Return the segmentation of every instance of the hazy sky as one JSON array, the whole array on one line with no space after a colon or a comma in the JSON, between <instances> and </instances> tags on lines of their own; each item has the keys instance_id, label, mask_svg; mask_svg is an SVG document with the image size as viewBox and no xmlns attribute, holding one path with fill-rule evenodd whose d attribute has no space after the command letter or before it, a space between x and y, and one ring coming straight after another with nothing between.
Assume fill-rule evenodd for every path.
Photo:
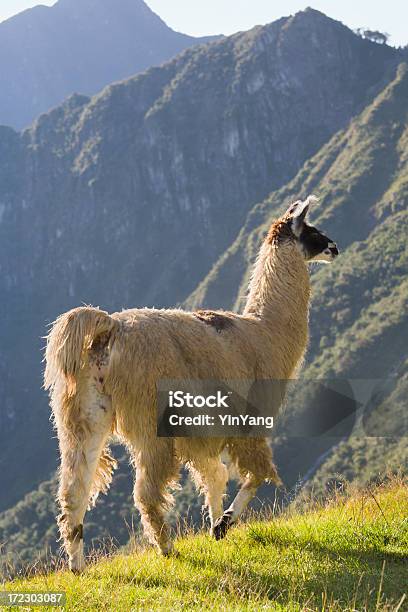
<instances>
[{"instance_id":1,"label":"hazy sky","mask_svg":"<svg viewBox=\"0 0 408 612\"><path fill-rule=\"evenodd\" d=\"M302 9L310 5L332 17L340 20L351 28L362 26L391 33L391 43L395 45L408 45L408 0L307 0L303 1L291 0L146 0L148 5L157 13L174 29L192 35L201 35L221 33L228 34L249 28L257 24L264 24ZM41 2L30 0L0 0L0 21L36 4L52 5L56 0L45 0Z\"/></svg>"}]
</instances>

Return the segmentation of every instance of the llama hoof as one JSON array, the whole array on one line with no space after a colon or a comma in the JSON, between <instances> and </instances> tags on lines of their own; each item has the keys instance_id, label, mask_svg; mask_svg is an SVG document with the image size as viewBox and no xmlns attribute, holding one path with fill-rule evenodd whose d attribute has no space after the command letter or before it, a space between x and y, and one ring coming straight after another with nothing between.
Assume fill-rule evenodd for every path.
<instances>
[{"instance_id":1,"label":"llama hoof","mask_svg":"<svg viewBox=\"0 0 408 612\"><path fill-rule=\"evenodd\" d=\"M178 556L177 555L176 551L175 551L172 543L166 544L168 545L163 546L159 549L161 554L166 557L174 556Z\"/></svg>"},{"instance_id":2,"label":"llama hoof","mask_svg":"<svg viewBox=\"0 0 408 612\"><path fill-rule=\"evenodd\" d=\"M82 573L85 569L85 561L84 557L82 553L80 553L73 556L73 557L69 559L69 568L74 574L78 575Z\"/></svg>"},{"instance_id":3,"label":"llama hoof","mask_svg":"<svg viewBox=\"0 0 408 612\"><path fill-rule=\"evenodd\" d=\"M82 574L85 569L85 564L79 565L74 564L70 562L69 564L69 568L72 573L76 575L78 575Z\"/></svg>"},{"instance_id":4,"label":"llama hoof","mask_svg":"<svg viewBox=\"0 0 408 612\"><path fill-rule=\"evenodd\" d=\"M213 534L216 540L219 540L225 537L228 530L234 523L232 516L232 512L226 511L216 522L213 529Z\"/></svg>"}]
</instances>

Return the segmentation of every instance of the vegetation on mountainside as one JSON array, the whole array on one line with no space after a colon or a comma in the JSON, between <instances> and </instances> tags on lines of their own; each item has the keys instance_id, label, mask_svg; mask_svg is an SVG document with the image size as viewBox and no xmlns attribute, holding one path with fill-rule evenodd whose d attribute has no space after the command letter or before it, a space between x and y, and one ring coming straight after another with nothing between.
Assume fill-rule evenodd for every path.
<instances>
[{"instance_id":1,"label":"vegetation on mountainside","mask_svg":"<svg viewBox=\"0 0 408 612\"><path fill-rule=\"evenodd\" d=\"M293 418L308 421L317 408L300 396L287 407L289 424L283 419L274 443L275 458L284 482L290 491L298 486L306 473L310 482L307 486L324 496L327 483L345 478L363 485L386 471L408 468L407 429L405 424L406 402L408 395L406 348L408 344L407 305L408 290L406 276L408 265L407 235L408 231L408 124L406 101L408 97L408 72L402 65L395 79L360 116L355 119L347 130L336 135L312 160L308 161L292 182L253 209L238 237L190 299L187 306L206 306L241 307L251 264L269 223L291 198L314 192L323 199L311 212L311 220L340 244L341 256L332 266L317 267L313 274L312 337L304 377L308 379L357 377L375 379L375 391L382 394L382 399L366 410L376 416L369 432L377 437L369 439L364 429L356 429L350 437L350 431L310 439L290 436ZM48 482L22 500L16 507L0 514L0 542L4 542L4 552L10 552L14 563L31 561L51 546L55 550L55 507L51 497L54 485ZM138 524L131 496L131 476L126 468L121 469L109 493L87 517L86 532L94 542L111 536L115 542L126 543L129 531L127 525ZM201 523L199 504L190 484L178 498L175 511L185 515L188 509L196 522ZM263 494L270 497L273 489L264 489ZM293 405L297 407L295 417L289 407ZM322 414L331 408L323 405Z\"/></svg>"},{"instance_id":2,"label":"vegetation on mountainside","mask_svg":"<svg viewBox=\"0 0 408 612\"><path fill-rule=\"evenodd\" d=\"M49 474L54 461L39 372L39 341L46 318L85 300L115 308L139 304L170 304L185 294L237 231L250 205L287 179L332 132L349 119L385 79L397 53L355 38L349 30L313 10L234 37L206 49L196 48L167 65L111 87L90 101L77 95L39 121L21 137L5 127L0 130L0 145L6 163L1 165L3 298L5 312L1 329L0 382L5 403L0 435L3 452L1 471L4 508ZM189 305L240 308L251 266L268 223L290 199L315 191L322 199L312 218L338 242L343 254L333 266L318 270L313 276L312 340L305 377L357 375L383 377L403 374L406 360L406 241L408 186L407 72L402 66L396 77L365 110L306 163L295 179L253 209L238 237L190 299ZM350 478L365 481L387 468L396 469L406 461L406 449L398 437L383 439L371 450L355 436L342 441L332 453L333 439L295 440L283 435L275 442L275 456L284 480L290 490L307 471L318 479L323 492L331 473L344 471ZM29 561L55 539L53 481L48 481L0 516L0 541L4 550ZM86 533L98 539L109 533L123 543L128 534L124 518L132 517L131 478L122 471L110 494L89 517ZM386 396L396 428L406 407L402 392L398 402ZM20 445L19 461L11 464L17 434ZM176 510L189 505L189 489ZM364 452L372 459L361 469ZM323 453L329 453L324 465L318 463ZM308 410L300 397L298 410ZM19 362L19 369L5 366ZM20 371L26 372L23 386Z\"/></svg>"},{"instance_id":3,"label":"vegetation on mountainside","mask_svg":"<svg viewBox=\"0 0 408 612\"><path fill-rule=\"evenodd\" d=\"M239 309L242 305L253 262L259 249L259 245L271 222L294 199L316 192L321 201L313 207L310 217L312 222L326 230L329 235L338 241L342 257L332 266L319 269L320 278L333 274L333 270L340 271L344 260L345 250L355 242L367 240L373 230L396 212L406 210L408 194L408 115L406 103L408 95L408 64L401 64L394 79L359 116L352 120L348 128L338 133L313 157L306 162L295 178L252 209L235 241L225 252L186 302L189 307L212 307L221 301L222 307ZM371 280L379 287L384 277L384 273L381 278ZM398 237L402 257L405 250ZM389 248L393 248L390 234ZM319 291L314 291L315 300Z\"/></svg>"},{"instance_id":4,"label":"vegetation on mountainside","mask_svg":"<svg viewBox=\"0 0 408 612\"><path fill-rule=\"evenodd\" d=\"M370 379L377 394L383 393L382 401L365 407L372 421L369 431L360 428L342 435L311 440L291 439L291 429L282 422L282 432L285 436L275 441L275 452L284 481L293 483L310 468L313 486L322 491L334 473L363 484L389 469L408 468L406 413L407 406L408 286L408 246L406 238L408 231L408 108L408 68L402 63L395 78L346 130L337 134L316 156L307 162L294 180L254 208L237 238L186 303L190 307L210 307L220 298L224 308L242 308L251 267L263 236L271 222L290 200L315 192L322 199L310 212L311 222L325 230L339 245L341 255L333 265L317 267L312 276L313 298L311 313L311 343L302 377L306 379ZM296 406L297 411L288 410L292 425L301 414L304 421L313 417L316 407L301 394L291 399L289 406ZM318 457L328 453L322 466Z\"/></svg>"},{"instance_id":5,"label":"vegetation on mountainside","mask_svg":"<svg viewBox=\"0 0 408 612\"><path fill-rule=\"evenodd\" d=\"M113 311L138 306L173 306L187 297L238 233L251 207L293 177L305 161L356 114L393 75L400 54L395 49L363 40L341 24L310 8L293 16L209 44L190 49L167 63L107 88L91 99L75 94L56 109L38 118L32 127L19 134L8 128L0 128L0 291L4 313L0 320L0 392L3 408L0 412L0 510L10 508L51 475L55 465L56 447L48 420L47 400L41 389L41 351L46 325L62 312L85 302ZM69 13L70 0L51 8L40 7L35 14L56 15L63 4ZM14 456L17 439L19 444L19 460L10 467L9 456Z\"/></svg>"},{"instance_id":6,"label":"vegetation on mountainside","mask_svg":"<svg viewBox=\"0 0 408 612\"><path fill-rule=\"evenodd\" d=\"M393 479L390 484L346 496L336 495L326 506L317 505L302 513L288 512L278 517L252 521L231 530L225 541L216 542L207 535L180 537L176 543L177 556L162 558L153 550L136 549L132 554L119 554L107 559L101 559L78 577L61 568L56 573L24 578L4 584L2 588L8 591L64 591L67 595L67 610L191 609L284 610L402 610L406 597L406 566L408 555L408 488L402 480Z\"/></svg>"}]
</instances>

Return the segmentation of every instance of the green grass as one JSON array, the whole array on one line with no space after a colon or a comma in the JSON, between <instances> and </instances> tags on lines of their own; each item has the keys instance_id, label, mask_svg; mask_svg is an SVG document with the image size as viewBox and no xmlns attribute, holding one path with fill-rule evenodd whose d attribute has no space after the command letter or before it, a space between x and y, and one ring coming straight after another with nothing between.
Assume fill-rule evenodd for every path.
<instances>
[{"instance_id":1,"label":"green grass","mask_svg":"<svg viewBox=\"0 0 408 612\"><path fill-rule=\"evenodd\" d=\"M17 580L5 584L5 590L64 590L67 594L67 610L155 610L194 609L261 610L403 610L406 603L404 585L407 575L408 541L408 488L402 481L394 482L347 497L338 497L324 506L317 505L300 514L293 510L273 519L251 521L233 529L224 541L216 542L207 535L187 536L176 541L177 557L161 558L153 549L139 550L129 555L118 555L97 561L79 578L64 570L52 574Z\"/></svg>"}]
</instances>

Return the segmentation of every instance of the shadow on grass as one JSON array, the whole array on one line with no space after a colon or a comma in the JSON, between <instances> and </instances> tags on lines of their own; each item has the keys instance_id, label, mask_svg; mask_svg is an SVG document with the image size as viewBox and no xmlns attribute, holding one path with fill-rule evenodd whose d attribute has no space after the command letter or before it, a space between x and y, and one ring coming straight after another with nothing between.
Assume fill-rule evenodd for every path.
<instances>
[{"instance_id":1,"label":"shadow on grass","mask_svg":"<svg viewBox=\"0 0 408 612\"><path fill-rule=\"evenodd\" d=\"M353 601L353 606L363 610L368 605L375 607L380 589L382 596L394 602L399 602L406 592L403 587L406 576L406 558L388 553L349 551L333 551L329 547L308 545L307 552L313 554L314 562L317 568L325 568L319 575L308 578L300 571L297 576L289 577L277 568L276 572L253 570L244 565L233 562L233 556L226 560L221 560L211 557L206 558L206 564L215 568L221 579L224 573L230 574L230 580L225 583L229 588L235 584L243 596L256 593L264 597L278 601L283 604L289 604L295 601L313 603L318 607L322 605L322 593L325 593L330 601L337 601L345 605ZM183 560L199 570L203 562L191 555L183 556Z\"/></svg>"},{"instance_id":2,"label":"shadow on grass","mask_svg":"<svg viewBox=\"0 0 408 612\"><path fill-rule=\"evenodd\" d=\"M238 593L243 598L255 597L272 600L282 604L307 603L318 608L322 605L322 592L329 601L337 602L343 606L352 604L357 609L375 609L378 602L379 590L383 600L398 602L404 594L403 584L406 573L406 559L398 554L372 551L334 550L327 546L316 543L309 543L303 550L313 555L313 562L316 567L314 574L309 577L307 563L304 572L292 573L288 566L289 561L285 562L283 571L277 566L276 571L268 569L268 564L262 569L254 570L241 561L234 561L234 551L229 552L226 559L217 559L212 553L211 548L205 550L205 560L202 553L191 551L191 553L180 552L171 562L190 567L190 572L184 568L185 577L175 578L173 572L178 570L169 566L169 572L160 576L142 574L138 571L133 572L126 577L112 577L112 581L124 582L148 588L174 588L176 580L178 590L183 593L194 592L198 593L219 592L236 597ZM279 549L285 549L285 542L268 543L262 550L278 545ZM200 580L196 580L205 567L211 571ZM287 547L293 547L293 542L286 542ZM214 547L220 546L215 541ZM298 548L292 552L296 555Z\"/></svg>"},{"instance_id":3,"label":"shadow on grass","mask_svg":"<svg viewBox=\"0 0 408 612\"><path fill-rule=\"evenodd\" d=\"M383 549L382 546L386 546L399 543L400 538L392 535L377 536L373 537L369 532L367 534L361 533L360 548L354 548L350 544L346 547L333 544L329 542L319 542L308 539L306 543L301 540L296 541L296 534L289 531L286 537L284 533L272 533L264 534L260 533L255 529L248 528L247 535L248 539L265 548L272 546L283 548L290 546L296 545L318 554L320 552L331 555L334 558L355 558L363 563L373 561L382 563L384 560L404 564L408 564L408 555L402 551L395 551ZM361 550L361 546L370 541L371 538L372 548L367 550Z\"/></svg>"}]
</instances>

